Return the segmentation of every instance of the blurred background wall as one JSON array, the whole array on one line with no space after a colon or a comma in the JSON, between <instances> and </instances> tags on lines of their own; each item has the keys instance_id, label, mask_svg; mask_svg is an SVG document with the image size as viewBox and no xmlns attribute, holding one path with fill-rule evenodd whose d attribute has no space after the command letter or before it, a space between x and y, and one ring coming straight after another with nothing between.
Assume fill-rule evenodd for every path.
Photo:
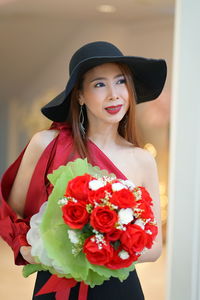
<instances>
[{"instance_id":1,"label":"blurred background wall","mask_svg":"<svg viewBox=\"0 0 200 300\"><path fill-rule=\"evenodd\" d=\"M1 67L0 92L0 132L1 136L0 151L0 173L2 174L7 167L18 155L27 143L34 132L49 126L50 122L43 117L40 112L40 107L49 101L65 88L68 77L68 63L75 50L84 44L92 41L101 40L112 42L122 50L125 55L145 56L151 58L163 58L167 61L168 69L168 75L166 85L159 99L150 103L143 103L137 106L137 118L143 146L153 153L158 163L163 224L164 241L167 216L167 191L170 102L171 96L171 79L174 15L174 4L172 0L126 0L122 1L116 0L103 1L97 0L76 0L72 1L60 0L37 0L33 1L27 0L0 0L0 63ZM147 300L164 299L165 271L165 247L162 256L156 263L146 263L138 266L138 270ZM2 294L1 299L12 299L13 291L6 288L6 283L10 282L9 278L16 279L17 295L20 299L29 299L34 279L21 279L21 269L12 265L12 255L9 248L1 242L1 250L5 256L1 262L4 272L9 271L8 275L3 277Z\"/></svg>"}]
</instances>

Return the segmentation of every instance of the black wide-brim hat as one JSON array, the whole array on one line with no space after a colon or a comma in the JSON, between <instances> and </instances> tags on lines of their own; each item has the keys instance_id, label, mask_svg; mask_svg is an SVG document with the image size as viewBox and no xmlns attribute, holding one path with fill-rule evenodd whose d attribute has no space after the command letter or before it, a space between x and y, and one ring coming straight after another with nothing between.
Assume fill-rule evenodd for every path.
<instances>
[{"instance_id":1,"label":"black wide-brim hat","mask_svg":"<svg viewBox=\"0 0 200 300\"><path fill-rule=\"evenodd\" d=\"M69 74L70 76L64 91L63 91L41 109L42 113L48 118L53 121L59 122L63 122L68 119L70 103L70 94L78 80L85 72L94 67L101 64L111 62L119 62L127 64L133 76L133 80L137 97L136 102L137 104L156 99L162 91L166 79L167 69L165 60L161 59L152 59L134 56L124 56L118 48L112 44L104 41L96 41L83 46L75 52L70 61L69 68Z\"/></svg>"}]
</instances>

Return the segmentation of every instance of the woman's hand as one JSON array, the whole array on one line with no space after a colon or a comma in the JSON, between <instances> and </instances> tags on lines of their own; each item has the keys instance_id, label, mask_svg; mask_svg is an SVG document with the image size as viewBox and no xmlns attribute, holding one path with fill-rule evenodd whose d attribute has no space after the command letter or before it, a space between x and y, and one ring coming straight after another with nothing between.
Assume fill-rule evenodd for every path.
<instances>
[{"instance_id":1,"label":"woman's hand","mask_svg":"<svg viewBox=\"0 0 200 300\"><path fill-rule=\"evenodd\" d=\"M31 254L31 248L33 247L29 246L23 246L20 248L20 252L22 256L27 262L31 264L35 264L37 263L34 259Z\"/></svg>"}]
</instances>

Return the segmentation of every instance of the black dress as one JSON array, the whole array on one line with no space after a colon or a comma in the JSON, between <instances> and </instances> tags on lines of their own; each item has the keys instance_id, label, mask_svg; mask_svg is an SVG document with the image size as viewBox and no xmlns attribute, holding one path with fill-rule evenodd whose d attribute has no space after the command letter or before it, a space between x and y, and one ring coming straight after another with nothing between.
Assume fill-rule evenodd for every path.
<instances>
[{"instance_id":1,"label":"black dress","mask_svg":"<svg viewBox=\"0 0 200 300\"><path fill-rule=\"evenodd\" d=\"M88 287L88 295L87 300L112 300L110 299L119 300L145 300L144 295L137 274L136 269L130 273L130 275L125 281L121 282L116 278L111 278L110 280L106 281L101 285L98 285L93 288ZM55 300L55 293L51 293L43 295L37 296L33 296L36 294L49 278L52 275L47 271L42 271L38 273L36 280L34 291L32 300ZM77 284L75 287L71 288L69 300L78 300L78 296L80 284Z\"/></svg>"}]
</instances>

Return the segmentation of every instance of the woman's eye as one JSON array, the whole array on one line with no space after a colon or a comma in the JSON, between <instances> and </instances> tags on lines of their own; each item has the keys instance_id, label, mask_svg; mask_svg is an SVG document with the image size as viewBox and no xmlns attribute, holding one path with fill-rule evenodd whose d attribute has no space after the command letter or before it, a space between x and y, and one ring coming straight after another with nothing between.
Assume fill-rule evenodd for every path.
<instances>
[{"instance_id":1,"label":"woman's eye","mask_svg":"<svg viewBox=\"0 0 200 300\"><path fill-rule=\"evenodd\" d=\"M95 84L95 87L101 87L106 85L102 82L99 82Z\"/></svg>"},{"instance_id":2,"label":"woman's eye","mask_svg":"<svg viewBox=\"0 0 200 300\"><path fill-rule=\"evenodd\" d=\"M126 83L126 79L124 77L123 79L119 79L117 82L118 84L122 84Z\"/></svg>"}]
</instances>

